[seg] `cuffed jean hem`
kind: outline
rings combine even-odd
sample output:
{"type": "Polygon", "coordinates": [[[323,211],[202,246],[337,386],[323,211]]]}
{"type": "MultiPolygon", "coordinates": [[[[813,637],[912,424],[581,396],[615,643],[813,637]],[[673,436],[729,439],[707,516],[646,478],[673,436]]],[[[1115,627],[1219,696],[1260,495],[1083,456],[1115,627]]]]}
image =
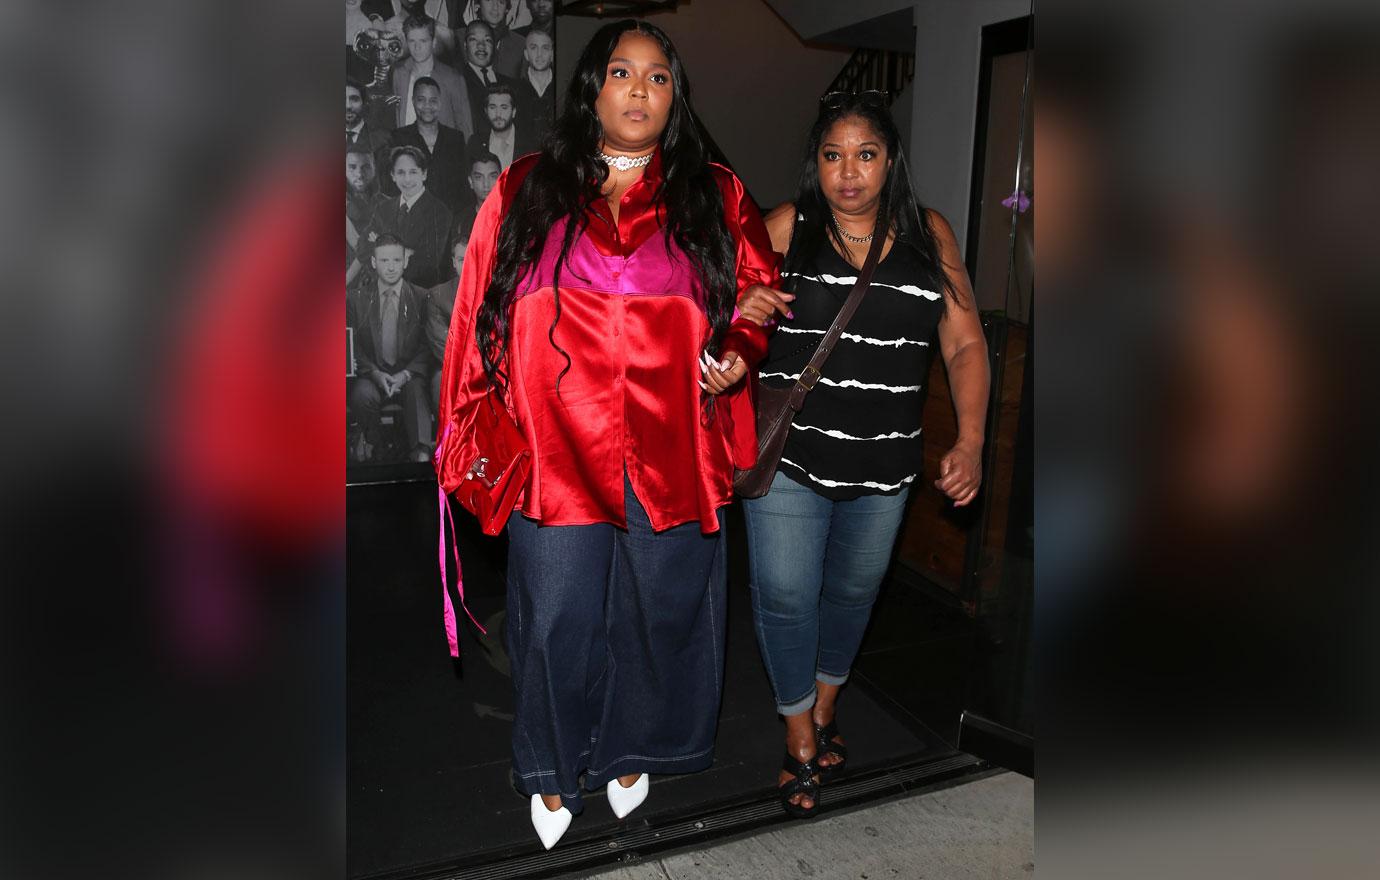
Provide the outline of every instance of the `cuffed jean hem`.
{"type": "Polygon", "coordinates": [[[816,701],[816,690],[812,687],[807,696],[799,700],[787,704],[777,703],[777,709],[778,713],[784,716],[796,715],[812,708],[816,701]]]}
{"type": "MultiPolygon", "coordinates": [[[[794,715],[812,708],[816,702],[817,692],[813,688],[807,696],[799,700],[787,704],[777,703],[777,712],[783,716],[794,715]]],[[[840,687],[848,681],[851,672],[840,675],[835,675],[818,670],[815,677],[817,682],[840,687]]]]}
{"type": "Polygon", "coordinates": [[[816,676],[816,681],[833,686],[841,686],[846,683],[849,677],[850,673],[846,672],[841,675],[835,675],[817,669],[816,676]]]}

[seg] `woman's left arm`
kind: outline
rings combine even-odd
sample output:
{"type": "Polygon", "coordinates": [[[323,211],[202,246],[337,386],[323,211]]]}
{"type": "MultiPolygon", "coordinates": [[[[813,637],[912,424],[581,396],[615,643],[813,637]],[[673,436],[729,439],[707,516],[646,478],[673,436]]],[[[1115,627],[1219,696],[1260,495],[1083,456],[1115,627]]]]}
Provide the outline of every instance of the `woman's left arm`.
{"type": "Polygon", "coordinates": [[[927,213],[938,244],[939,256],[956,297],[944,296],[945,311],[939,323],[938,333],[958,426],[958,438],[955,444],[941,459],[936,487],[953,500],[956,507],[966,506],[976,496],[982,480],[981,463],[990,388],[990,373],[986,343],[969,280],[953,231],[943,216],[932,210],[927,213]]]}

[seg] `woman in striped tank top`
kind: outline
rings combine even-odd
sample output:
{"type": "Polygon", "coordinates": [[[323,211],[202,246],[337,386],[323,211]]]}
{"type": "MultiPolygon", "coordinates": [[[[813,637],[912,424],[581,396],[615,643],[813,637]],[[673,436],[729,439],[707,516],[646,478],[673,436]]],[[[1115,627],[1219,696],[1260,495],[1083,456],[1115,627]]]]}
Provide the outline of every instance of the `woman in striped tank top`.
{"type": "Polygon", "coordinates": [[[960,507],[971,502],[978,491],[989,378],[987,351],[971,290],[952,230],[939,213],[919,207],[912,194],[896,127],[879,92],[826,95],[811,131],[796,200],[776,208],[766,219],[774,250],[785,254],[786,295],[763,292],[743,312],[761,323],[780,319],[760,372],[761,383],[787,388],[806,365],[854,284],[875,232],[887,236],[871,286],[792,426],[770,493],[744,502],[750,549],[751,588],[759,644],[786,728],[787,756],[779,779],[783,807],[793,815],[812,815],[820,804],[818,780],[843,768],[847,752],[835,722],[835,703],[852,665],[895,542],[909,490],[920,469],[922,390],[936,345],[944,359],[958,422],[958,442],[943,456],[935,486],[960,507]],[[880,205],[886,205],[885,224],[877,226],[880,205]]]}

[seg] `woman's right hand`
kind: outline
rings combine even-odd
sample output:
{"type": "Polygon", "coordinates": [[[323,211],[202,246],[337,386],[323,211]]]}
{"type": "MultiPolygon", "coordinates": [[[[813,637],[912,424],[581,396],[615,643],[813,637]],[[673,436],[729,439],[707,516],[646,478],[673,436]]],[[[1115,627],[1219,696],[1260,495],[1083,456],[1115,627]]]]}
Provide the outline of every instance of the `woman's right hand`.
{"type": "Polygon", "coordinates": [[[771,288],[761,284],[753,284],[746,289],[738,299],[737,308],[740,317],[745,317],[761,326],[767,326],[769,322],[775,322],[777,313],[789,319],[794,317],[789,304],[795,298],[793,294],[771,288]]]}
{"type": "Polygon", "coordinates": [[[700,364],[702,378],[699,382],[700,388],[712,395],[718,395],[743,379],[747,372],[747,363],[735,352],[729,351],[724,353],[722,361],[716,362],[706,353],[702,353],[700,364]]]}

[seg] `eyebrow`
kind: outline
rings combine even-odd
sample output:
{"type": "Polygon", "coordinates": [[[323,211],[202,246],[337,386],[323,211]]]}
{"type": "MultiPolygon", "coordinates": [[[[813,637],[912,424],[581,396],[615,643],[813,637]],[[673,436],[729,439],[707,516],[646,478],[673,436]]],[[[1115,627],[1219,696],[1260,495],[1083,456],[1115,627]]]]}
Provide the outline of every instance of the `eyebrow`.
{"type": "MultiPolygon", "coordinates": [[[[619,57],[611,57],[608,63],[619,62],[635,66],[635,62],[630,59],[621,56],[619,57]]],[[[669,72],[670,70],[669,66],[658,62],[654,62],[647,66],[660,68],[669,72]]]]}
{"type": "MultiPolygon", "coordinates": [[[[860,148],[870,146],[875,148],[881,145],[877,142],[868,140],[863,142],[858,145],[860,148]]],[[[835,142],[824,142],[820,147],[840,147],[843,146],[835,142]]]]}

